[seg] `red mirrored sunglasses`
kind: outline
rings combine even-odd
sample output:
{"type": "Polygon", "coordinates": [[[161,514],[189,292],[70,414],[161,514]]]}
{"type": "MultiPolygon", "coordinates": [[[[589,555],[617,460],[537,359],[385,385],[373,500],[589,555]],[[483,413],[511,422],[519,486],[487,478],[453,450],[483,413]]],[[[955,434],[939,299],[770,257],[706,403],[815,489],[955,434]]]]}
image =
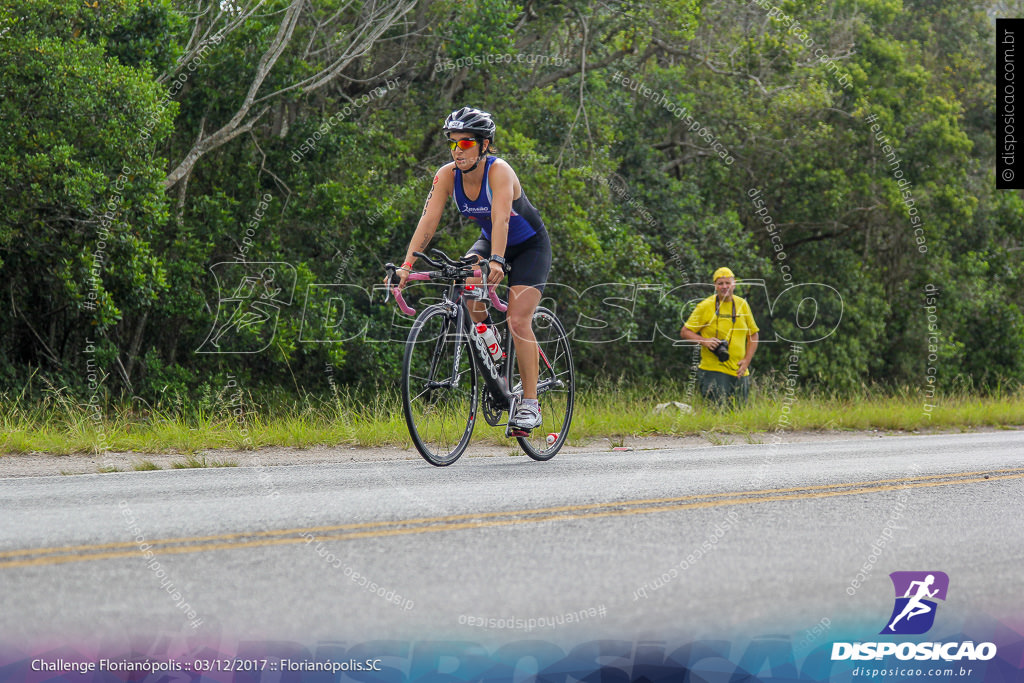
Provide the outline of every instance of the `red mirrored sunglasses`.
{"type": "Polygon", "coordinates": [[[448,137],[447,142],[451,151],[455,151],[456,149],[469,150],[477,144],[477,140],[472,138],[455,140],[448,137]]]}

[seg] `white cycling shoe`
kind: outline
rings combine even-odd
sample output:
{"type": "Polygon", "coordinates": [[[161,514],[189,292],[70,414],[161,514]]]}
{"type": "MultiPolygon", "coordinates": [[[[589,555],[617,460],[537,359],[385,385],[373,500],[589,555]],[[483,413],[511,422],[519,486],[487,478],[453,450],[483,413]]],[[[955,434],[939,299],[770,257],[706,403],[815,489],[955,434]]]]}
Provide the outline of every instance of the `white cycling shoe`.
{"type": "Polygon", "coordinates": [[[539,405],[529,404],[520,401],[515,414],[509,421],[509,426],[526,430],[530,430],[540,426],[542,421],[539,405]]]}

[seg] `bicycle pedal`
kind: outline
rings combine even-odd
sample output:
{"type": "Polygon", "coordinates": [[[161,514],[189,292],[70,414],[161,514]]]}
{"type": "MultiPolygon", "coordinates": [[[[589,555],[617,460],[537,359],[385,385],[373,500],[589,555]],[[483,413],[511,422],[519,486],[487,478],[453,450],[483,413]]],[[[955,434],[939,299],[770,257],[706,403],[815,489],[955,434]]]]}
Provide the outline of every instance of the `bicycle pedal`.
{"type": "Polygon", "coordinates": [[[516,428],[512,428],[506,431],[506,436],[510,438],[526,437],[530,435],[530,431],[516,428]]]}

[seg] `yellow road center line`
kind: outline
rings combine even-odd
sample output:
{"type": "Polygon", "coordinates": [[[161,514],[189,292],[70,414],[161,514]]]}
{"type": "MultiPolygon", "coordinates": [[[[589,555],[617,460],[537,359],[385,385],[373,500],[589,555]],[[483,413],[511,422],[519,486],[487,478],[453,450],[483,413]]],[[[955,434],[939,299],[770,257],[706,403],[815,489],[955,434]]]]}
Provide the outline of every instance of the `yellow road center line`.
{"type": "MultiPolygon", "coordinates": [[[[1023,467],[929,475],[910,477],[769,489],[702,494],[693,494],[685,496],[551,507],[528,510],[464,514],[390,521],[383,521],[253,532],[244,532],[216,535],[159,539],[144,542],[153,547],[167,545],[190,544],[220,540],[282,536],[304,533],[324,532],[436,523],[461,520],[482,519],[515,515],[534,515],[552,512],[561,512],[625,506],[636,506],[706,499],[785,493],[797,491],[830,490],[890,483],[942,479],[949,479],[997,473],[1024,472],[1023,467]]],[[[120,548],[138,548],[139,542],[124,542],[18,550],[0,552],[0,558],[33,555],[56,554],[120,548]]]]}
{"type": "MultiPolygon", "coordinates": [[[[499,514],[511,519],[451,523],[458,519],[465,519],[466,515],[388,523],[389,525],[406,524],[406,528],[381,528],[324,536],[314,536],[317,541],[335,541],[504,526],[551,521],[562,521],[686,510],[783,501],[802,500],[900,490],[908,488],[927,488],[960,484],[989,482],[1024,478],[1024,471],[1017,474],[937,481],[937,477],[926,477],[933,480],[889,486],[870,486],[799,493],[786,493],[797,489],[779,489],[760,493],[782,492],[782,495],[765,495],[758,497],[736,494],[714,494],[719,497],[730,495],[735,497],[718,500],[706,500],[675,504],[670,502],[690,500],[696,496],[673,499],[652,500],[657,503],[669,500],[670,504],[584,512],[583,508],[593,508],[594,505],[482,514],[476,517],[492,517],[499,514]]],[[[312,542],[308,537],[316,528],[293,530],[307,536],[280,538],[264,538],[248,541],[176,546],[151,549],[153,556],[303,543],[312,542]]],[[[117,559],[141,556],[143,551],[135,550],[77,555],[50,555],[0,562],[0,569],[59,564],[102,559],[117,559]]],[[[219,540],[245,535],[233,534],[220,537],[206,537],[219,540]]],[[[618,507],[622,503],[609,503],[601,506],[607,508],[618,507]]],[[[99,549],[106,546],[83,546],[90,549],[99,549]]]]}

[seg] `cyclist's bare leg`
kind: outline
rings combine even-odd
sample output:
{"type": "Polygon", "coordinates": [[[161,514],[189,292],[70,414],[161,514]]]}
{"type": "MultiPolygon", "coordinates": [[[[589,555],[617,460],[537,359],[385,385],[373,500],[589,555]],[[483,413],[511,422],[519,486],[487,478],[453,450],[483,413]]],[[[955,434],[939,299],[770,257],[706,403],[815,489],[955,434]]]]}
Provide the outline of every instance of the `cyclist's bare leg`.
{"type": "Polygon", "coordinates": [[[509,329],[514,341],[519,371],[523,387],[523,399],[536,399],[539,368],[539,359],[536,339],[532,326],[533,316],[543,294],[533,286],[518,285],[511,288],[508,304],[507,318],[509,329]]]}

